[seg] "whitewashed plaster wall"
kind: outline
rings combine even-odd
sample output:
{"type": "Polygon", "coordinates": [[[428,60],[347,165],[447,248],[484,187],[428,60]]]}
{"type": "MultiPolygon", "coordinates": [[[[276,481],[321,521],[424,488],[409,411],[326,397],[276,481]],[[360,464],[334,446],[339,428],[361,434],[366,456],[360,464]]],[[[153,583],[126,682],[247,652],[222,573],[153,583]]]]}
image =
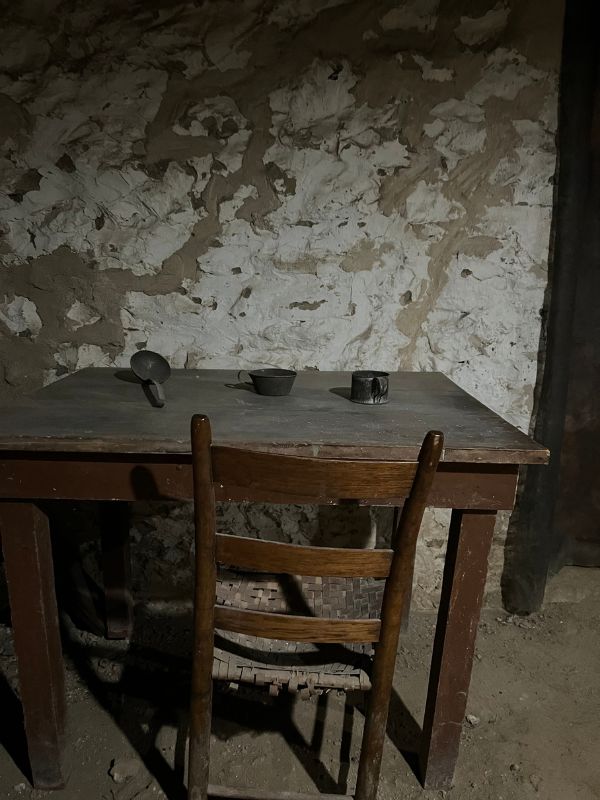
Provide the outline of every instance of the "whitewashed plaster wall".
{"type": "MultiPolygon", "coordinates": [[[[555,129],[562,12],[561,0],[455,1],[235,0],[130,3],[31,1],[4,11],[0,53],[0,383],[7,399],[89,365],[127,365],[132,352],[145,347],[162,352],[175,367],[242,367],[266,365],[316,369],[374,368],[440,370],[518,427],[529,429],[547,271],[555,155],[555,129]]],[[[137,583],[189,583],[189,508],[138,509],[135,526],[137,583]]],[[[259,530],[296,541],[319,538],[331,511],[263,508],[223,510],[223,522],[237,529],[246,518],[259,530]]],[[[431,605],[442,574],[445,514],[431,514],[417,557],[417,603],[431,605]]],[[[497,589],[502,562],[503,524],[491,560],[490,589],[497,589]]]]}

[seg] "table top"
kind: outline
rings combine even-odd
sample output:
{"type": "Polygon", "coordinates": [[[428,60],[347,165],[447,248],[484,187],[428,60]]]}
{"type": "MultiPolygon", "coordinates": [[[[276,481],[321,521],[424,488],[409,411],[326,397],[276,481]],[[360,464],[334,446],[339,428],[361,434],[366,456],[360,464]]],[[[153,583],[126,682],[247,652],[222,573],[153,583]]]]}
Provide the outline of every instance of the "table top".
{"type": "Polygon", "coordinates": [[[112,368],[86,368],[0,410],[0,451],[37,451],[122,454],[190,454],[189,423],[194,412],[209,415],[215,443],[275,452],[294,450],[297,454],[362,458],[415,459],[424,435],[430,428],[445,432],[445,461],[498,464],[547,463],[548,450],[530,439],[439,373],[398,372],[390,375],[389,404],[376,406],[361,405],[349,401],[350,373],[306,371],[299,373],[290,395],[283,397],[258,396],[250,386],[238,382],[235,370],[174,370],[165,387],[167,401],[163,409],[152,406],[141,385],[129,370],[112,368]]]}

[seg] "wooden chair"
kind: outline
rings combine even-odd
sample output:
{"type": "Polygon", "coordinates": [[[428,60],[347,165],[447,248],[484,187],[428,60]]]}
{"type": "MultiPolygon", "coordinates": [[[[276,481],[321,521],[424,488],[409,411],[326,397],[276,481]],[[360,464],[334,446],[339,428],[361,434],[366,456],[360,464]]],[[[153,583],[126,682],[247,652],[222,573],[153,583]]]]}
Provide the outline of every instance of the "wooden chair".
{"type": "MultiPolygon", "coordinates": [[[[188,787],[188,800],[206,800],[207,796],[257,798],[261,793],[209,786],[212,677],[232,680],[231,667],[215,657],[215,628],[238,637],[237,655],[243,650],[242,667],[233,666],[233,677],[255,683],[286,683],[280,658],[273,669],[267,651],[263,666],[252,665],[246,637],[259,637],[286,642],[317,643],[319,660],[324,644],[337,649],[352,657],[361,646],[375,647],[369,678],[353,667],[345,677],[354,678],[355,688],[370,688],[354,800],[374,800],[377,790],[403,605],[412,574],[417,538],[428,495],[443,448],[443,434],[430,431],[425,437],[417,462],[406,463],[315,458],[268,454],[212,445],[209,418],[196,414],[191,423],[196,539],[195,634],[193,656],[188,787]],[[300,546],[216,533],[215,486],[232,490],[236,498],[262,496],[266,488],[285,503],[285,496],[309,498],[316,503],[368,498],[374,502],[406,497],[393,538],[393,548],[368,550],[300,546]],[[271,573],[287,575],[291,583],[278,584],[271,573]],[[301,615],[280,613],[296,605],[305,611],[301,615]],[[220,579],[217,564],[245,572],[226,571],[220,579]],[[305,585],[296,575],[313,577],[308,592],[305,585]],[[342,597],[344,607],[341,611],[334,600],[342,597]],[[354,649],[344,649],[343,643],[351,643],[354,649]]],[[[287,689],[294,689],[303,681],[307,689],[347,688],[337,672],[330,678],[320,663],[316,670],[306,662],[298,670],[288,670],[287,689]]],[[[297,798],[311,796],[279,792],[268,797],[297,798]]]]}

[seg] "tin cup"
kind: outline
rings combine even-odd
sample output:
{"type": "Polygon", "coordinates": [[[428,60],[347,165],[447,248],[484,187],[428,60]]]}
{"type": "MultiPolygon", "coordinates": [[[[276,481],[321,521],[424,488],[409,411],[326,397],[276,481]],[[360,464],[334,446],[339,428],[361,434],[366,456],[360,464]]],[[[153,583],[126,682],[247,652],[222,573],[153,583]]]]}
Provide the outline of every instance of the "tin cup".
{"type": "Polygon", "coordinates": [[[388,402],[389,378],[389,373],[382,371],[367,371],[357,371],[352,373],[351,393],[350,398],[353,402],[365,404],[384,404],[388,402]]]}
{"type": "Polygon", "coordinates": [[[243,370],[238,373],[238,380],[241,381],[244,374],[248,374],[255,389],[258,394],[270,396],[284,396],[289,394],[297,374],[294,370],[271,368],[266,369],[250,370],[249,371],[243,370]]]}

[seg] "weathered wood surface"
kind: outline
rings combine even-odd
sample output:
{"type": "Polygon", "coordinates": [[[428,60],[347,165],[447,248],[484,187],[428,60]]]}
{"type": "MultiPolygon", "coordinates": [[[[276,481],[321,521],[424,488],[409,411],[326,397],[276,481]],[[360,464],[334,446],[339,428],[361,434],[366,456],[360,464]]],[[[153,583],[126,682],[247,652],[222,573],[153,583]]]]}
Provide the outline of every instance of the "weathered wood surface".
{"type": "Polygon", "coordinates": [[[175,370],[166,386],[167,404],[163,409],[153,408],[129,370],[108,368],[86,369],[52,385],[11,407],[3,407],[0,416],[0,450],[123,453],[190,453],[189,420],[195,412],[210,417],[215,444],[240,446],[277,453],[293,448],[295,454],[415,460],[425,432],[434,428],[446,432],[444,461],[499,464],[546,464],[549,452],[495,414],[440,373],[392,373],[390,381],[390,402],[380,406],[363,406],[349,401],[350,372],[300,372],[288,397],[263,397],[237,381],[234,370],[175,370]]]}
{"type": "Polygon", "coordinates": [[[8,588],[21,696],[33,784],[40,789],[52,789],[64,786],[65,777],[61,760],[65,736],[65,711],[64,670],[62,658],[49,526],[46,515],[33,504],[19,503],[0,503],[0,534],[8,588]]]}
{"type": "Polygon", "coordinates": [[[461,734],[466,708],[475,648],[476,635],[485,586],[488,558],[492,540],[496,515],[455,509],[452,513],[432,658],[423,727],[422,741],[419,756],[421,776],[424,788],[444,790],[451,788],[460,744],[461,734]]]}
{"type": "Polygon", "coordinates": [[[300,545],[269,541],[236,535],[216,534],[217,562],[240,569],[256,572],[268,572],[307,576],[316,575],[321,576],[362,577],[387,578],[391,566],[393,551],[388,549],[358,549],[300,545]]]}
{"type": "Polygon", "coordinates": [[[252,493],[267,488],[271,493],[296,496],[298,492],[317,501],[332,499],[382,498],[382,500],[406,496],[411,488],[417,466],[416,462],[400,463],[393,461],[374,461],[362,459],[341,459],[302,457],[292,455],[257,452],[236,448],[215,446],[212,450],[212,460],[214,483],[220,488],[235,487],[252,493]]]}
{"type": "MultiPolygon", "coordinates": [[[[189,456],[185,454],[164,456],[84,454],[31,453],[0,453],[0,498],[12,499],[87,500],[186,500],[192,498],[192,470],[189,456]]],[[[431,494],[431,506],[439,508],[477,508],[491,510],[512,510],[514,503],[518,469],[516,465],[463,464],[447,463],[439,467],[431,494]]],[[[280,503],[315,503],[315,498],[302,495],[281,494],[270,490],[244,487],[216,486],[215,493],[218,500],[227,502],[246,501],[280,503]]],[[[364,505],[400,505],[403,501],[403,495],[389,501],[380,496],[376,498],[363,497],[359,502],[364,505]]],[[[331,498],[319,498],[319,504],[332,503],[331,498]]]]}
{"type": "Polygon", "coordinates": [[[323,643],[369,643],[378,641],[380,633],[380,621],[375,619],[327,619],[296,615],[289,615],[218,606],[214,610],[215,628],[270,639],[300,642],[323,643]]]}

